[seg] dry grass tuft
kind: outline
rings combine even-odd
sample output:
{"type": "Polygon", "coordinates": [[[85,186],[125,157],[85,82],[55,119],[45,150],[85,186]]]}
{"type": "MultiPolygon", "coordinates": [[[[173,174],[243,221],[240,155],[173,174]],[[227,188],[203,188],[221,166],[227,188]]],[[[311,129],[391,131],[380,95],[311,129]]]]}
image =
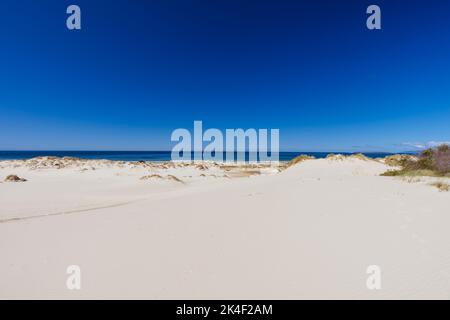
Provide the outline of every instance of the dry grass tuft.
{"type": "Polygon", "coordinates": [[[140,180],[149,180],[154,179],[163,180],[170,180],[175,181],[181,183],[185,183],[174,175],[168,175],[165,177],[162,176],[158,174],[152,174],[150,175],[146,175],[140,178],[140,180]]]}
{"type": "Polygon", "coordinates": [[[168,175],[167,178],[169,180],[175,181],[180,183],[184,183],[182,180],[177,177],[173,175],[168,175]]]}
{"type": "Polygon", "coordinates": [[[326,155],[326,159],[336,161],[342,161],[346,159],[346,157],[344,155],[340,154],[331,154],[333,153],[326,155]]]}
{"type": "Polygon", "coordinates": [[[140,178],[140,180],[144,180],[157,179],[162,179],[164,178],[160,175],[156,174],[152,174],[150,175],[146,175],[140,178]]]}
{"type": "Polygon", "coordinates": [[[314,156],[304,155],[306,154],[302,154],[298,156],[291,160],[287,163],[286,168],[288,168],[292,166],[302,162],[306,160],[311,160],[316,158],[314,156]]]}
{"type": "Polygon", "coordinates": [[[417,183],[422,181],[420,177],[418,176],[403,176],[405,177],[401,177],[401,180],[408,183],[417,183]]]}
{"type": "Polygon", "coordinates": [[[356,153],[358,154],[353,154],[348,157],[352,159],[357,159],[365,161],[367,161],[372,160],[366,156],[365,155],[361,153],[356,153]]]}
{"type": "Polygon", "coordinates": [[[16,175],[8,175],[5,179],[4,181],[7,182],[25,182],[28,180],[19,177],[16,175]]]}
{"type": "Polygon", "coordinates": [[[435,182],[430,184],[435,187],[440,191],[443,192],[448,192],[450,189],[450,185],[446,183],[442,182],[435,182]]]}

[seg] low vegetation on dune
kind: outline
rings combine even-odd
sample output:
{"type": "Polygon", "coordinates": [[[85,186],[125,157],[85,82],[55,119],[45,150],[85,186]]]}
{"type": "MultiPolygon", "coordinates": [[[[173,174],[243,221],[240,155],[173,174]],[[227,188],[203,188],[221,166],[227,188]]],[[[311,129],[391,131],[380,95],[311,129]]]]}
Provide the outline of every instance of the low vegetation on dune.
{"type": "Polygon", "coordinates": [[[417,161],[418,159],[417,157],[413,155],[400,154],[396,154],[394,155],[388,156],[383,159],[382,159],[385,164],[391,166],[402,166],[402,164],[406,161],[417,161]]]}
{"type": "Polygon", "coordinates": [[[361,153],[356,153],[348,155],[340,154],[335,154],[331,153],[326,156],[326,159],[334,161],[343,161],[347,159],[355,159],[365,161],[373,160],[361,153]]]}
{"type": "Polygon", "coordinates": [[[336,161],[342,161],[346,159],[346,157],[344,155],[340,154],[335,154],[331,153],[326,156],[326,159],[336,161]]]}
{"type": "MultiPolygon", "coordinates": [[[[329,153],[326,157],[327,160],[334,161],[343,161],[347,159],[356,159],[366,161],[373,160],[361,153],[357,153],[349,155],[337,154],[329,153]]],[[[304,154],[301,154],[288,162],[284,164],[283,163],[282,169],[286,169],[290,167],[298,164],[307,160],[310,160],[317,159],[313,156],[308,155],[304,154]]]]}
{"type": "Polygon", "coordinates": [[[432,148],[422,151],[418,157],[405,156],[389,159],[388,162],[401,168],[397,170],[390,170],[383,173],[382,176],[420,176],[443,177],[450,177],[450,149],[449,145],[443,144],[436,148],[432,148]]]}
{"type": "Polygon", "coordinates": [[[314,156],[304,155],[306,154],[302,154],[298,156],[289,161],[286,166],[287,168],[297,164],[306,160],[316,159],[315,158],[314,156]]]}

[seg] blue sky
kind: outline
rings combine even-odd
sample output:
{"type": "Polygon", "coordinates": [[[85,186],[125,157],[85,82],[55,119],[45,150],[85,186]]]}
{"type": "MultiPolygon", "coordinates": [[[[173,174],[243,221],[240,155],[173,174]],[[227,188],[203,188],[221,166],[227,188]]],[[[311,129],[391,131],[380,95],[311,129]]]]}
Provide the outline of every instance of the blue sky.
{"type": "Polygon", "coordinates": [[[192,128],[194,120],[202,120],[205,128],[279,128],[281,151],[391,151],[414,150],[417,146],[450,140],[450,2],[445,0],[334,1],[198,0],[117,0],[113,1],[93,0],[54,1],[3,0],[0,5],[0,150],[171,150],[170,133],[177,128],[192,128]],[[66,28],[66,7],[71,4],[80,5],[82,13],[82,30],[70,31],[66,28]],[[366,28],[366,7],[378,3],[382,12],[382,30],[370,31],[366,28]]]}

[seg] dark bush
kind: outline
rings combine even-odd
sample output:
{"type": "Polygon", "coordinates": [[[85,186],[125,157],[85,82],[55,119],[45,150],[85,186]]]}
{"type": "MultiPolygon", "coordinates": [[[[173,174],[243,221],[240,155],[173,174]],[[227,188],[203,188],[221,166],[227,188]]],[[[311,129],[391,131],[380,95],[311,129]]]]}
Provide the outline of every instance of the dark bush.
{"type": "Polygon", "coordinates": [[[434,154],[433,149],[429,149],[422,151],[417,162],[417,168],[415,169],[428,169],[433,170],[433,156],[434,154]]]}
{"type": "Polygon", "coordinates": [[[450,172],[450,148],[449,146],[444,144],[444,145],[439,146],[436,150],[433,151],[433,163],[435,170],[436,170],[441,173],[446,173],[450,172]]]}

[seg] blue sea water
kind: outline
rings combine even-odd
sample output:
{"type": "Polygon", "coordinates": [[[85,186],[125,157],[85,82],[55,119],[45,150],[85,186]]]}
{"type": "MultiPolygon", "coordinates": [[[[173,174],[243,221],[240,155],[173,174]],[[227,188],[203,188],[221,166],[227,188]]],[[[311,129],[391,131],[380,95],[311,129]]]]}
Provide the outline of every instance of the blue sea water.
{"type": "MultiPolygon", "coordinates": [[[[103,159],[121,161],[167,161],[171,160],[171,151],[0,151],[0,160],[28,159],[41,156],[72,157],[90,159],[103,159]]],[[[331,152],[280,152],[279,157],[279,161],[288,161],[301,154],[305,154],[319,158],[324,158],[331,153],[349,155],[353,153],[331,152]]],[[[390,155],[392,153],[362,153],[371,158],[384,157],[390,155]]],[[[248,151],[245,155],[246,159],[248,159],[248,151]]]]}

